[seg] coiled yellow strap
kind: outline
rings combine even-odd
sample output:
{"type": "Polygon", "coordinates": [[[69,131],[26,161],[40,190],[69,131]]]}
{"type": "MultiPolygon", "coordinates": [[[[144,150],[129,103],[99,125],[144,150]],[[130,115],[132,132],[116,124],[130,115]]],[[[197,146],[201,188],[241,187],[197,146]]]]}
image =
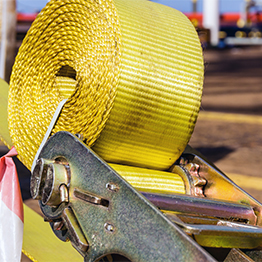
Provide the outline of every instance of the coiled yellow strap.
{"type": "MultiPolygon", "coordinates": [[[[68,100],[56,124],[54,132],[62,130],[83,134],[86,143],[108,162],[165,170],[173,164],[185,147],[194,128],[200,105],[203,77],[203,63],[200,43],[194,28],[185,16],[176,10],[144,0],[51,0],[38,16],[28,33],[18,53],[11,78],[8,113],[10,134],[21,159],[29,169],[58,104],[64,99],[68,100]]],[[[116,164],[112,166],[133,185],[146,191],[184,192],[183,181],[176,175],[159,171],[150,171],[133,167],[125,167],[116,164]]],[[[32,239],[24,249],[30,248],[32,239]]],[[[27,238],[33,232],[28,231],[27,238]]],[[[28,251],[30,255],[34,251],[28,251]]]]}
{"type": "Polygon", "coordinates": [[[192,133],[199,110],[202,91],[203,65],[201,47],[193,25],[183,14],[173,9],[146,0],[51,0],[38,16],[27,34],[16,58],[11,78],[9,100],[9,127],[12,140],[23,163],[30,169],[32,162],[57,106],[62,99],[69,98],[56,124],[54,131],[64,130],[83,134],[85,141],[106,161],[163,170],[171,166],[184,149],[192,133]]]}

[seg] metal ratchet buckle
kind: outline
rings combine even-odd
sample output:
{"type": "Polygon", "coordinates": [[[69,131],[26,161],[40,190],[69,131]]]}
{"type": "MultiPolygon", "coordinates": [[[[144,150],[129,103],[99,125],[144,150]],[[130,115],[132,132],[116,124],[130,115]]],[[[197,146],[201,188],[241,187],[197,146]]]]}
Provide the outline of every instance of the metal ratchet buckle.
{"type": "Polygon", "coordinates": [[[55,134],[46,142],[41,151],[32,173],[30,189],[32,197],[39,200],[40,206],[45,218],[50,224],[56,236],[63,241],[70,240],[72,244],[84,258],[84,261],[97,261],[108,254],[119,254],[132,261],[217,261],[207,248],[223,248],[229,250],[224,261],[255,261],[250,258],[258,257],[262,258],[259,249],[262,245],[261,210],[261,204],[236,185],[219,170],[188,146],[177,162],[171,167],[170,172],[174,172],[180,175],[184,181],[187,194],[183,195],[154,194],[139,192],[135,189],[76,136],[66,132],[62,131],[55,134]]]}

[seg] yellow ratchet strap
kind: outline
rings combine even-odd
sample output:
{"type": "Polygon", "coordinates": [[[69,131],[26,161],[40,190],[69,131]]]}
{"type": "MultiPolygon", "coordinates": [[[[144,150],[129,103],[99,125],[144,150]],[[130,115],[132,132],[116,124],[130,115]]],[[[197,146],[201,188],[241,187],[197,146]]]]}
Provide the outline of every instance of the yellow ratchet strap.
{"type": "MultiPolygon", "coordinates": [[[[34,262],[71,261],[82,261],[83,259],[79,253],[68,243],[66,244],[56,238],[49,224],[43,222],[43,218],[25,205],[24,206],[24,223],[23,246],[22,252],[34,262]]],[[[128,166],[114,164],[110,164],[112,168],[113,168],[130,183],[139,190],[144,192],[167,193],[176,193],[185,194],[185,187],[182,178],[177,174],[166,172],[128,166]]],[[[9,142],[8,145],[12,145],[7,126],[7,100],[9,85],[4,81],[0,79],[0,106],[1,112],[0,131],[1,137],[5,143],[9,142]]]]}
{"type": "Polygon", "coordinates": [[[180,155],[188,142],[193,131],[199,110],[202,92],[203,74],[203,63],[201,46],[196,31],[187,17],[177,10],[145,0],[51,0],[39,14],[27,34],[18,52],[11,77],[8,112],[10,135],[22,161],[29,169],[58,104],[64,99],[68,99],[57,122],[53,132],[62,130],[82,134],[86,143],[107,162],[164,170],[168,169],[180,155]]]}
{"type": "MultiPolygon", "coordinates": [[[[181,12],[165,6],[144,0],[51,0],[39,14],[27,34],[18,52],[11,76],[8,104],[8,119],[10,135],[23,163],[30,169],[34,158],[58,105],[63,99],[67,99],[52,133],[63,130],[83,135],[85,143],[107,162],[113,163],[112,167],[138,189],[150,192],[185,193],[183,181],[178,175],[165,172],[178,158],[188,143],[196,122],[201,102],[203,79],[203,62],[201,45],[193,25],[181,12]]],[[[45,227],[43,223],[36,223],[40,228],[28,229],[25,219],[25,239],[45,227]]],[[[30,244],[35,238],[25,243],[24,251],[34,257],[30,244]]],[[[38,261],[53,261],[38,256],[38,261]]],[[[46,239],[50,241],[54,238],[48,235],[46,239]]],[[[26,208],[26,215],[33,216],[26,208]]],[[[66,261],[61,258],[55,261],[66,261]]],[[[55,252],[58,248],[50,249],[55,252]]]]}
{"type": "Polygon", "coordinates": [[[169,194],[186,194],[185,185],[182,179],[178,174],[167,172],[149,169],[140,168],[129,166],[114,164],[108,164],[116,171],[134,187],[138,190],[144,192],[160,193],[169,194]]]}

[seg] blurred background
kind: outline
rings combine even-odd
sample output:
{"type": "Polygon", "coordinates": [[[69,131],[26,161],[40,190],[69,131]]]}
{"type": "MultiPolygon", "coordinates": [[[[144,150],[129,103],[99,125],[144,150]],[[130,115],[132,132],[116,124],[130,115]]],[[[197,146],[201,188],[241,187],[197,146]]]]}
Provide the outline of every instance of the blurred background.
{"type": "MultiPolygon", "coordinates": [[[[190,141],[190,145],[197,149],[209,159],[238,184],[262,202],[261,190],[262,186],[262,162],[260,158],[260,153],[262,154],[262,60],[262,1],[250,0],[155,0],[155,2],[178,9],[188,17],[197,30],[202,45],[205,64],[205,77],[202,103],[200,115],[193,135],[190,141]]],[[[2,0],[3,20],[1,24],[1,30],[0,76],[8,82],[15,55],[27,31],[39,12],[48,1],[44,0],[2,0]]],[[[24,189],[23,195],[24,199],[30,198],[28,191],[30,172],[22,169],[22,165],[18,163],[21,184],[24,189]]],[[[4,154],[8,149],[1,144],[0,153],[4,154]]]]}

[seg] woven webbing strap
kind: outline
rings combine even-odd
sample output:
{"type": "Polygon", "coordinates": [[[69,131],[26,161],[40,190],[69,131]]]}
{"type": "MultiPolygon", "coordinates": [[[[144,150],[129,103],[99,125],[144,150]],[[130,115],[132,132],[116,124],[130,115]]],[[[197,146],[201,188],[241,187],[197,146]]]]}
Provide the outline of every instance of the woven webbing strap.
{"type": "Polygon", "coordinates": [[[193,25],[183,14],[173,9],[146,0],[51,0],[37,17],[23,42],[16,59],[11,78],[9,100],[9,127],[12,140],[22,161],[30,169],[35,155],[43,138],[58,104],[64,99],[68,99],[53,131],[65,130],[75,133],[83,134],[85,141],[106,161],[164,170],[174,163],[187,144],[193,131],[199,110],[202,92],[203,70],[203,63],[201,47],[193,25]]]}

